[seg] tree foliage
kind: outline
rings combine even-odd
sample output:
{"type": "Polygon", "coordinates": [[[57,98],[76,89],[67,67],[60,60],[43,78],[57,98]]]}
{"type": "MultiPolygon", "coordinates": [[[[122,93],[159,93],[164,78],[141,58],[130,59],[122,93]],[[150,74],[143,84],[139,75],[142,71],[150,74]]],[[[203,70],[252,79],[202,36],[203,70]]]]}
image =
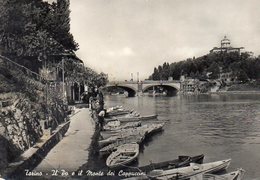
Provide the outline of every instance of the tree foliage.
{"type": "MultiPolygon", "coordinates": [[[[78,45],[74,40],[72,35],[70,32],[70,17],[69,2],[66,0],[59,0],[51,5],[41,0],[0,0],[0,43],[1,53],[6,56],[18,60],[29,56],[45,58],[49,55],[65,52],[77,50],[78,45]]],[[[24,61],[20,61],[21,65],[24,61]]]]}
{"type": "Polygon", "coordinates": [[[154,80],[165,80],[169,77],[172,77],[177,80],[180,79],[180,76],[183,75],[189,76],[195,78],[203,78],[201,79],[207,78],[215,79],[219,77],[219,72],[233,72],[237,76],[238,80],[245,81],[245,79],[260,79],[260,57],[252,57],[247,53],[242,53],[240,54],[236,52],[232,52],[230,53],[211,53],[197,58],[189,59],[182,61],[176,62],[169,64],[165,62],[162,66],[160,64],[157,69],[155,66],[153,74],[148,78],[154,80]],[[209,78],[207,74],[210,74],[209,78]]]}
{"type": "Polygon", "coordinates": [[[98,87],[103,86],[108,82],[108,78],[107,74],[103,73],[104,72],[98,73],[89,67],[85,67],[83,64],[75,62],[73,59],[69,59],[64,63],[65,81],[68,82],[76,82],[80,83],[85,82],[83,83],[91,87],[98,86],[98,87]]]}

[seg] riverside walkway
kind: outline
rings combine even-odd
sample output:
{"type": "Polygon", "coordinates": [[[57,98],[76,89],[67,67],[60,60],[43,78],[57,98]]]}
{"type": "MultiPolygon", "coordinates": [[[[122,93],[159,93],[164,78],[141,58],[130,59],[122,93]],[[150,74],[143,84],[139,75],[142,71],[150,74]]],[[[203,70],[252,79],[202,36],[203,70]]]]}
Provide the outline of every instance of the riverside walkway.
{"type": "Polygon", "coordinates": [[[75,115],[71,117],[71,121],[70,126],[65,136],[47,155],[42,161],[34,170],[49,173],[49,175],[55,170],[60,171],[65,170],[71,172],[76,171],[81,166],[87,162],[88,158],[89,151],[89,147],[91,143],[91,139],[93,135],[94,131],[94,127],[95,125],[93,120],[90,116],[90,112],[86,107],[81,109],[75,109],[75,115]]]}

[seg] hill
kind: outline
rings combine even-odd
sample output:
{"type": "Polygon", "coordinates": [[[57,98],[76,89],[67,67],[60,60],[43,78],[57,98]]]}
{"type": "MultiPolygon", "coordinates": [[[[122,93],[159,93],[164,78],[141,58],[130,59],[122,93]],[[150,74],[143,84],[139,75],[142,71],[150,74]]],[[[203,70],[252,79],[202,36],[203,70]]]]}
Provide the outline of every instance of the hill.
{"type": "Polygon", "coordinates": [[[185,75],[189,77],[201,79],[218,79],[221,73],[232,72],[232,74],[237,81],[247,82],[249,80],[260,80],[260,57],[255,57],[249,56],[251,55],[247,53],[243,53],[233,52],[228,53],[222,52],[224,53],[211,53],[197,58],[189,59],[183,61],[171,63],[165,62],[164,64],[154,68],[154,73],[148,78],[154,80],[167,80],[169,76],[176,80],[179,80],[181,75],[185,75]]]}

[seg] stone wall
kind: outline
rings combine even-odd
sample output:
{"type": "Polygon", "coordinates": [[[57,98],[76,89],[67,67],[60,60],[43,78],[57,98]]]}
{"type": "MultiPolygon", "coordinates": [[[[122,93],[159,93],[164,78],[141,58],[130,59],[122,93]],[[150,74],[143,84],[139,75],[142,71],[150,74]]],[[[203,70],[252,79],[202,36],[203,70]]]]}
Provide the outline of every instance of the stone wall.
{"type": "Polygon", "coordinates": [[[5,167],[6,163],[10,162],[16,158],[22,153],[26,150],[34,145],[39,139],[43,135],[44,127],[48,131],[53,131],[60,123],[64,122],[67,115],[66,110],[63,105],[57,101],[52,101],[48,103],[48,108],[45,103],[39,102],[35,102],[31,101],[27,96],[23,94],[17,93],[12,99],[12,105],[5,107],[0,108],[0,128],[1,144],[0,155],[2,164],[0,166],[5,167]],[[4,158],[8,156],[10,158],[4,158]],[[48,114],[48,116],[45,115],[48,114]]]}

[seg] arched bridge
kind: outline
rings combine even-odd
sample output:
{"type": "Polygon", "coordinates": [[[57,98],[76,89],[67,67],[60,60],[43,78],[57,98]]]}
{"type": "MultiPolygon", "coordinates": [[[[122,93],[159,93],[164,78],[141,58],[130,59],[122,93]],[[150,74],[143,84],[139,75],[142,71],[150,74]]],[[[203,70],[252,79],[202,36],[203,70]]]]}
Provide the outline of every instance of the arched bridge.
{"type": "Polygon", "coordinates": [[[168,94],[170,94],[172,93],[180,90],[180,81],[142,81],[138,82],[134,81],[112,81],[114,82],[110,82],[104,87],[119,87],[123,89],[128,92],[128,96],[130,97],[134,97],[137,93],[141,93],[145,92],[154,87],[162,87],[167,90],[168,94]]]}

